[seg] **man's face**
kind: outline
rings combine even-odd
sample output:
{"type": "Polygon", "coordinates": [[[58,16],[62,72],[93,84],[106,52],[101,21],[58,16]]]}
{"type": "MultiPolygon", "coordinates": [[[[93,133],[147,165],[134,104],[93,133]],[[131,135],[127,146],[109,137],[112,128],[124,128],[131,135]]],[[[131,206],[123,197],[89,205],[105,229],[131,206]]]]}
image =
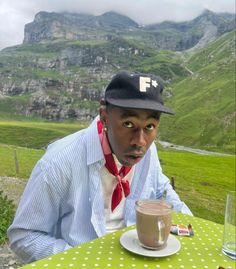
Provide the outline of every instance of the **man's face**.
{"type": "Polygon", "coordinates": [[[101,116],[104,120],[107,131],[108,140],[112,151],[116,156],[120,163],[127,166],[131,166],[139,162],[146,152],[156,137],[159,121],[157,118],[156,113],[150,110],[134,109],[128,109],[116,107],[112,107],[114,108],[106,110],[104,109],[100,110],[101,116]]]}

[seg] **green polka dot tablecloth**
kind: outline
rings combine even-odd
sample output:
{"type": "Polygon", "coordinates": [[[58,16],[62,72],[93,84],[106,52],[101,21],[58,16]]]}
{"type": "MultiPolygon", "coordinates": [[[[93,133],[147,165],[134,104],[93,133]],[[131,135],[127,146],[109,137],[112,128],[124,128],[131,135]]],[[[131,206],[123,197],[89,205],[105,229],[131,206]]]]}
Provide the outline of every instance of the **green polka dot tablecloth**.
{"type": "Polygon", "coordinates": [[[192,225],[194,232],[194,236],[190,237],[184,237],[176,236],[181,244],[181,249],[176,253],[167,257],[146,257],[132,253],[121,246],[120,241],[120,236],[127,231],[135,228],[135,226],[131,226],[119,231],[115,232],[60,253],[33,263],[23,266],[22,269],[42,269],[46,268],[51,269],[82,269],[100,268],[103,269],[109,268],[118,269],[122,268],[127,269],[149,268],[170,269],[217,269],[221,267],[227,269],[235,269],[235,261],[225,256],[221,251],[223,231],[223,225],[217,224],[213,222],[202,219],[181,214],[173,214],[173,223],[180,224],[192,225]]]}

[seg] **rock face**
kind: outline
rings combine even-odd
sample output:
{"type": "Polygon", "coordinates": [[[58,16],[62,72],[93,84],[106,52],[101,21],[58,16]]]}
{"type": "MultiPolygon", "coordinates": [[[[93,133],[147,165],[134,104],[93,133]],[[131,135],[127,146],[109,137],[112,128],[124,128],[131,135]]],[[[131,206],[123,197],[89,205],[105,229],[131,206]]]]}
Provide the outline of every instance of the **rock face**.
{"type": "Polygon", "coordinates": [[[24,43],[36,43],[42,41],[55,39],[78,40],[104,40],[110,37],[108,36],[114,32],[112,31],[118,32],[127,31],[138,28],[138,24],[126,17],[119,14],[113,12],[109,12],[104,14],[100,16],[94,16],[86,14],[57,13],[39,12],[35,17],[33,22],[25,25],[24,43]],[[107,33],[101,34],[95,30],[99,30],[103,32],[105,31],[107,33]]]}

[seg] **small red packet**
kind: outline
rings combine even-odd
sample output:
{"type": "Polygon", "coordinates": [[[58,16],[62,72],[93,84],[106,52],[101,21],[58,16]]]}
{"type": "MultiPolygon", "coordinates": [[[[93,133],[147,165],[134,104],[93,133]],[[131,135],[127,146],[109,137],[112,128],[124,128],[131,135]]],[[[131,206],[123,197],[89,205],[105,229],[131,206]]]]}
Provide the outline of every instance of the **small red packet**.
{"type": "Polygon", "coordinates": [[[181,236],[193,236],[194,234],[191,224],[187,225],[177,224],[173,224],[172,223],[170,232],[173,234],[181,236]]]}

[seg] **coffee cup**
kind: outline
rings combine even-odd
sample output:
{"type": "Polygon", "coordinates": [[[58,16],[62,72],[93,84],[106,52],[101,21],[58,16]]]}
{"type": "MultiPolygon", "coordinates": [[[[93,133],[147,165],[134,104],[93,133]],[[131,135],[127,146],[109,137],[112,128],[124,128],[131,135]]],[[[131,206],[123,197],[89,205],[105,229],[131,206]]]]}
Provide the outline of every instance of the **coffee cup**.
{"type": "Polygon", "coordinates": [[[155,250],[165,248],[167,240],[170,232],[172,216],[171,215],[172,210],[172,206],[164,200],[140,200],[136,202],[136,226],[139,242],[142,247],[155,250]]]}

